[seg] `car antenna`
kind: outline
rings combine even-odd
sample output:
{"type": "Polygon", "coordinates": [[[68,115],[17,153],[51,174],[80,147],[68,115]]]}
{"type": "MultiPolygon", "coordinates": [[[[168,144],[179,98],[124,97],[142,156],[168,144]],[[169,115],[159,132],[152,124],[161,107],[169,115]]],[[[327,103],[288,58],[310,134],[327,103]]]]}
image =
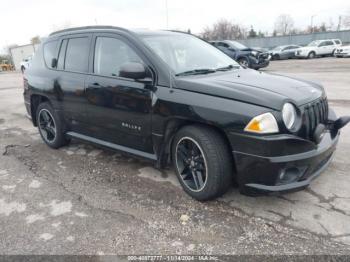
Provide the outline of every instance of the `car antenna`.
{"type": "MultiPolygon", "coordinates": [[[[166,17],[166,29],[169,30],[169,21],[168,6],[168,0],[165,0],[166,17]]],[[[171,94],[173,92],[172,87],[172,79],[170,67],[169,68],[169,86],[171,94]]],[[[170,39],[168,39],[168,43],[170,46],[170,39]]]]}

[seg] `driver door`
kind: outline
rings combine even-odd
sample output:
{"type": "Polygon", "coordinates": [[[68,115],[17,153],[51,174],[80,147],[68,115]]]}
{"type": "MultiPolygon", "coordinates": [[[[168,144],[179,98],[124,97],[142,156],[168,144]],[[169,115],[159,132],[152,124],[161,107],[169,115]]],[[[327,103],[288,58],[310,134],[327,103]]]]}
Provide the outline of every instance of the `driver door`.
{"type": "Polygon", "coordinates": [[[88,135],[101,140],[115,144],[144,152],[153,153],[151,130],[151,123],[152,91],[146,88],[144,83],[135,82],[136,80],[119,77],[119,70],[122,65],[129,62],[140,62],[147,64],[142,56],[127,40],[120,36],[115,34],[95,34],[93,37],[93,49],[92,53],[93,61],[90,68],[91,74],[87,77],[85,86],[87,103],[86,110],[88,118],[88,124],[86,128],[88,135]]]}

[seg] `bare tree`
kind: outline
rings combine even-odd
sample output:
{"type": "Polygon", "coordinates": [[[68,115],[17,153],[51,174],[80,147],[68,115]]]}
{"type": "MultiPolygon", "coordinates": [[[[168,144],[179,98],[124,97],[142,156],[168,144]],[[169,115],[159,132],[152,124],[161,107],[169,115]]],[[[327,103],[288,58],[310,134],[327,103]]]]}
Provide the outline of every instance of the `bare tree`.
{"type": "Polygon", "coordinates": [[[202,34],[201,32],[201,37],[207,40],[215,40],[234,39],[241,39],[245,38],[247,34],[247,30],[245,28],[238,24],[236,24],[232,22],[225,19],[220,19],[220,20],[216,22],[213,26],[209,27],[208,26],[204,28],[202,34]]]}
{"type": "Polygon", "coordinates": [[[39,44],[40,44],[41,40],[40,41],[40,36],[37,35],[37,36],[32,37],[30,40],[30,41],[32,45],[39,44]]]}
{"type": "Polygon", "coordinates": [[[283,15],[278,16],[275,22],[275,30],[277,33],[278,34],[283,35],[287,35],[291,33],[294,27],[294,21],[292,17],[290,15],[286,14],[281,14],[283,15]]]}

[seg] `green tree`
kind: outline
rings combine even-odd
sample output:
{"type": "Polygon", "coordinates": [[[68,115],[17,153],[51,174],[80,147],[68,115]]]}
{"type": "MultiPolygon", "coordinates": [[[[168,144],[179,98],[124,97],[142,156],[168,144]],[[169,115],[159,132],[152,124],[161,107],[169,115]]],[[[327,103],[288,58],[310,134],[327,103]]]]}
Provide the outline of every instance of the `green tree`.
{"type": "Polygon", "coordinates": [[[251,38],[257,37],[257,34],[252,25],[251,28],[248,34],[248,37],[251,38]]]}

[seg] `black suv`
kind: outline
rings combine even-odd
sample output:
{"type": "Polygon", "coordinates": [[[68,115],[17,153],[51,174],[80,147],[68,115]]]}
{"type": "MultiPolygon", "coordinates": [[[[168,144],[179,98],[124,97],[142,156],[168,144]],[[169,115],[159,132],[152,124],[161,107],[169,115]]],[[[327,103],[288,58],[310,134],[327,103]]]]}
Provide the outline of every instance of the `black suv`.
{"type": "Polygon", "coordinates": [[[336,119],[333,111],[329,109],[324,89],[317,84],[243,68],[232,59],[208,43],[188,34],[168,31],[131,31],[114,27],[85,27],[53,32],[35,54],[31,66],[24,74],[24,98],[27,111],[45,143],[54,149],[65,145],[73,138],[153,160],[158,168],[163,168],[172,163],[182,186],[187,193],[199,200],[208,200],[222,195],[230,186],[234,180],[238,183],[241,192],[248,194],[289,191],[306,187],[312,179],[321,173],[329,164],[339,137],[339,129],[348,122],[348,118],[336,119]]]}
{"type": "Polygon", "coordinates": [[[270,56],[268,52],[264,52],[244,46],[244,45],[238,42],[230,40],[226,40],[222,41],[213,41],[210,43],[219,49],[242,65],[242,66],[254,69],[258,69],[263,68],[268,66],[270,61],[270,56]]]}

